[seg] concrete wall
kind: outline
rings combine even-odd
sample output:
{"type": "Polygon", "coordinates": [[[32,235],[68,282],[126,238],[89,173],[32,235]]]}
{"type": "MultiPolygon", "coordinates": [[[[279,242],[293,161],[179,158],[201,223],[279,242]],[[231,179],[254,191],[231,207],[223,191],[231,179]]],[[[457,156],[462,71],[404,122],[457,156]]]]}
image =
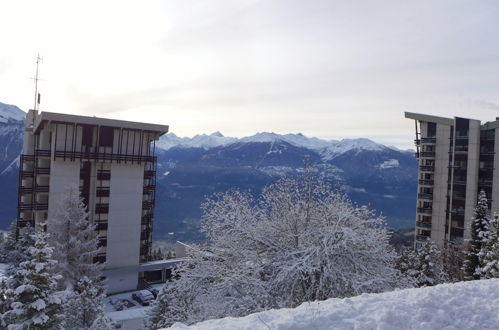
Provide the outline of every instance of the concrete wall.
{"type": "Polygon", "coordinates": [[[499,128],[495,129],[495,133],[494,152],[495,152],[493,164],[494,169],[493,174],[492,200],[491,210],[492,214],[499,213],[499,128]]]}
{"type": "Polygon", "coordinates": [[[466,192],[465,210],[464,235],[464,239],[470,239],[470,234],[469,230],[471,219],[473,215],[473,211],[476,205],[478,190],[479,159],[480,153],[480,121],[470,119],[469,126],[468,162],[467,167],[466,192]]]}
{"type": "Polygon", "coordinates": [[[450,126],[439,124],[437,124],[436,136],[435,161],[434,183],[433,194],[433,201],[431,238],[437,245],[442,246],[445,239],[445,228],[446,218],[448,181],[449,150],[450,146],[450,126]]]}
{"type": "Polygon", "coordinates": [[[51,218],[56,212],[63,198],[67,193],[69,188],[72,187],[78,189],[79,183],[80,163],[76,162],[59,160],[52,160],[51,165],[51,173],[49,181],[50,191],[48,205],[48,217],[51,218]]]}
{"type": "MultiPolygon", "coordinates": [[[[107,240],[107,269],[128,266],[138,265],[140,256],[140,242],[143,189],[143,185],[144,165],[120,164],[111,164],[111,175],[109,205],[107,240]]],[[[124,276],[113,278],[108,280],[109,292],[123,291],[128,290],[135,289],[137,284],[138,276],[136,274],[132,276],[124,276]]]]}

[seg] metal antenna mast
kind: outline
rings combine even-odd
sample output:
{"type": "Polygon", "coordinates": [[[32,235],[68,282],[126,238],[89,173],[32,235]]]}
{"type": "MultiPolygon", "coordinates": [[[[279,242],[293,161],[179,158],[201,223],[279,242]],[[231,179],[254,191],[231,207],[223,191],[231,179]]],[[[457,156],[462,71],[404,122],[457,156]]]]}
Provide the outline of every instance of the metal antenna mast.
{"type": "Polygon", "coordinates": [[[37,88],[39,77],[38,79],[39,63],[42,62],[43,62],[43,58],[41,58],[39,53],[37,56],[36,67],[36,73],[34,78],[33,78],[35,82],[35,95],[34,106],[34,110],[38,110],[38,109],[40,102],[40,95],[37,88]]]}

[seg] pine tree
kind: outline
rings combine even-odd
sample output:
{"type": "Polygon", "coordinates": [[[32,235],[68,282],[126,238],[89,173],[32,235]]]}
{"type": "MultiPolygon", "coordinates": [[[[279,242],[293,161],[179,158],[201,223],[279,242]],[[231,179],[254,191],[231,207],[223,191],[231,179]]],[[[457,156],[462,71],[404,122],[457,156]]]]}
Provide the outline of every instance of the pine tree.
{"type": "Polygon", "coordinates": [[[483,190],[479,193],[477,205],[474,210],[473,218],[471,222],[470,234],[471,238],[468,242],[468,247],[466,253],[466,258],[463,266],[465,274],[465,279],[468,280],[479,279],[480,275],[478,270],[482,268],[478,255],[482,247],[483,239],[483,233],[487,231],[488,223],[490,222],[490,218],[488,214],[488,203],[485,192],[483,190]]]}
{"type": "Polygon", "coordinates": [[[403,274],[414,280],[414,282],[417,287],[428,286],[444,283],[448,278],[443,266],[443,260],[440,252],[436,246],[430,239],[421,244],[421,246],[416,249],[407,248],[402,250],[396,265],[397,269],[403,274]]]}
{"type": "Polygon", "coordinates": [[[62,201],[61,201],[54,217],[48,220],[48,228],[51,233],[53,238],[51,242],[54,247],[54,258],[58,263],[55,271],[61,275],[65,282],[63,287],[70,288],[76,286],[78,280],[86,276],[97,285],[100,281],[102,265],[93,263],[93,259],[98,253],[98,238],[95,232],[95,226],[89,223],[86,208],[77,188],[70,188],[62,201]]]}
{"type": "Polygon", "coordinates": [[[16,245],[17,235],[17,220],[14,220],[10,225],[7,233],[4,238],[4,239],[0,253],[0,257],[3,263],[10,263],[11,261],[12,254],[16,249],[17,243],[16,245]]]}
{"type": "Polygon", "coordinates": [[[106,319],[103,307],[103,300],[104,296],[100,287],[95,285],[91,280],[86,277],[81,278],[73,289],[73,290],[68,296],[64,305],[66,328],[69,329],[84,329],[91,328],[94,323],[97,319],[100,319],[99,323],[103,323],[106,319]]]}
{"type": "Polygon", "coordinates": [[[51,260],[52,248],[47,245],[47,234],[40,231],[33,235],[35,241],[34,246],[27,248],[28,260],[21,262],[19,266],[8,283],[9,287],[7,294],[10,298],[11,303],[9,309],[4,316],[8,325],[8,329],[62,329],[62,309],[61,300],[56,291],[56,278],[51,271],[56,261],[51,260]],[[13,287],[13,283],[15,284],[20,283],[20,285],[13,287]]]}
{"type": "MultiPolygon", "coordinates": [[[[14,275],[17,270],[22,262],[28,261],[30,258],[29,250],[35,243],[34,235],[36,230],[28,223],[25,227],[19,229],[19,236],[16,241],[14,230],[9,233],[8,244],[13,244],[12,248],[9,247],[8,259],[9,266],[6,271],[7,277],[16,278],[14,275]]],[[[12,282],[10,286],[17,286],[20,284],[12,282]]]]}
{"type": "Polygon", "coordinates": [[[478,252],[479,263],[481,266],[477,271],[481,278],[499,278],[499,220],[497,215],[490,219],[487,232],[484,232],[482,236],[483,241],[481,249],[479,253],[478,252]]]}

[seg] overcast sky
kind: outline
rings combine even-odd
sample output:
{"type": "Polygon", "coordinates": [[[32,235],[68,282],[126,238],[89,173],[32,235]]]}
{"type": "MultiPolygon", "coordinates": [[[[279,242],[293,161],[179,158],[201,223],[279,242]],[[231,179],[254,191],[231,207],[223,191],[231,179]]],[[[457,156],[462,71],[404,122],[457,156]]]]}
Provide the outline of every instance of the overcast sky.
{"type": "Polygon", "coordinates": [[[185,136],[220,131],[227,136],[246,136],[258,132],[297,133],[324,138],[368,137],[376,141],[405,148],[411,147],[414,133],[414,122],[403,118],[403,111],[419,112],[444,116],[465,116],[487,121],[499,116],[499,1],[387,1],[261,0],[95,1],[16,1],[0,1],[0,102],[14,104],[25,110],[33,107],[35,59],[38,52],[45,58],[40,68],[41,110],[168,124],[175,134],[185,136]]]}

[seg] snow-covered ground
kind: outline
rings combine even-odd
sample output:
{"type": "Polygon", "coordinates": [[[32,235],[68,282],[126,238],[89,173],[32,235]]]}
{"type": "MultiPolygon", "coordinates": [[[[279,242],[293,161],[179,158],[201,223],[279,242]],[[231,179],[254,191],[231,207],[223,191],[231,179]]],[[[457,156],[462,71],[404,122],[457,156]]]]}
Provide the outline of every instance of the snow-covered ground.
{"type": "Polygon", "coordinates": [[[499,329],[499,279],[494,279],[450,284],[444,284],[433,287],[401,290],[378,294],[365,294],[355,297],[344,299],[331,299],[320,302],[305,303],[294,309],[271,310],[253,314],[240,318],[226,318],[202,322],[189,327],[178,323],[169,329],[266,329],[291,329],[295,330],[322,329],[461,329],[499,329]]]}

